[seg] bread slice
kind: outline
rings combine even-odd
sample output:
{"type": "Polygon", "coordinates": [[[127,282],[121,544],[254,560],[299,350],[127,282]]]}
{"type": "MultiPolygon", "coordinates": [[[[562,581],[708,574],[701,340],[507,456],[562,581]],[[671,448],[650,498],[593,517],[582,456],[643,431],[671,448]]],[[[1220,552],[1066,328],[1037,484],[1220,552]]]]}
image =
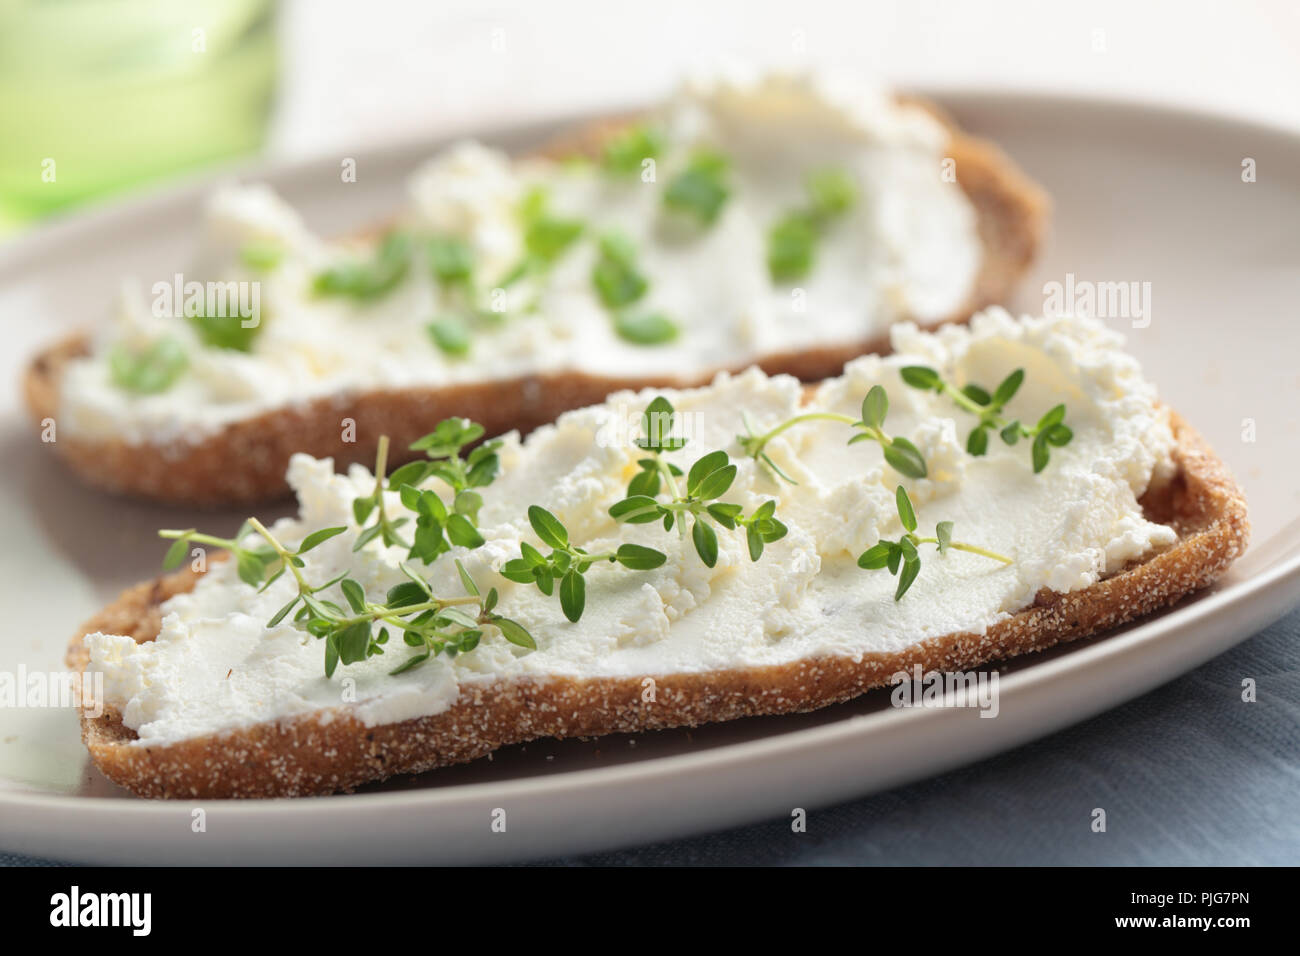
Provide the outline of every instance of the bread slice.
{"type": "MultiPolygon", "coordinates": [[[[135,736],[110,709],[96,717],[82,711],[83,738],[94,762],[107,777],[140,796],[156,798],[271,797],[330,793],[392,776],[472,760],[507,745],[542,737],[588,736],[686,726],[750,716],[808,711],[853,698],[918,664],[924,671],[965,669],[1035,651],[1110,629],[1166,606],[1214,581],[1245,548],[1249,531],[1244,497],[1223,463],[1195,431],[1173,415],[1175,478],[1140,502],[1148,518],[1171,526],[1179,536],[1176,545],[1079,591],[1063,594],[1043,590],[1031,605],[981,634],[954,633],[917,642],[902,653],[870,655],[861,660],[827,655],[789,665],[602,679],[518,678],[465,686],[453,707],[437,715],[367,728],[346,708],[269,723],[155,748],[132,745],[135,736]],[[656,702],[641,699],[644,677],[655,678],[656,702]]],[[[68,651],[68,665],[80,673],[90,660],[82,636],[97,632],[132,636],[138,643],[153,640],[160,627],[159,605],[172,595],[192,589],[198,576],[186,570],[131,588],[84,625],[68,651]]]]}
{"type": "MultiPolygon", "coordinates": [[[[379,434],[389,434],[398,464],[408,445],[446,417],[463,416],[482,423],[489,435],[517,429],[525,433],[570,409],[600,402],[612,391],[650,387],[691,387],[712,381],[717,368],[694,376],[618,378],[576,373],[542,374],[517,379],[451,386],[393,389],[330,397],[234,422],[199,443],[178,442],[165,446],[61,436],[53,444],[58,454],[89,484],[114,492],[169,503],[208,506],[249,504],[286,494],[285,469],[294,452],[333,458],[339,466],[373,461],[379,434]],[[355,419],[355,442],[344,442],[339,421],[355,419]]],[[[976,210],[983,260],[968,303],[943,321],[964,321],[985,306],[1004,301],[1035,255],[1045,232],[1048,206],[1045,195],[994,145],[964,134],[933,106],[920,103],[944,123],[952,138],[947,153],[954,161],[959,184],[976,210]]],[[[24,389],[28,408],[37,424],[58,417],[62,372],[70,360],[89,354],[89,336],[79,333],[37,354],[26,370],[24,389]]],[[[848,360],[864,353],[888,351],[888,331],[871,339],[846,345],[769,355],[730,370],[757,363],[768,374],[788,373],[809,382],[836,375],[848,360]]],[[[629,121],[618,120],[592,124],[540,150],[545,156],[595,154],[605,141],[629,121]]]]}

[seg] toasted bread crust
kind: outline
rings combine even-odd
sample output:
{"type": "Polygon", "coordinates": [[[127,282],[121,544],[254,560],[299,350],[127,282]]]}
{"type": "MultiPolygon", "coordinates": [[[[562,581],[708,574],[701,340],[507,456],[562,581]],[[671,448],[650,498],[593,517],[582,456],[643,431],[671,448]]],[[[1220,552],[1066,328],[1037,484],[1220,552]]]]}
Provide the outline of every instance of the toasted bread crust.
{"type": "MultiPolygon", "coordinates": [[[[267,797],[330,793],[391,776],[472,760],[503,746],[540,737],[586,736],[694,725],[742,717],[807,711],[848,700],[919,664],[923,670],[962,670],[1101,632],[1166,606],[1214,581],[1245,548],[1249,533],[1244,497],[1224,465],[1190,427],[1175,416],[1177,478],[1142,502],[1151,518],[1170,524],[1179,534],[1177,545],[1087,588],[1064,595],[1043,590],[1034,604],[981,634],[957,633],[922,641],[902,653],[810,659],[787,665],[696,673],[597,679],[548,678],[508,679],[462,686],[459,700],[443,714],[368,728],[343,707],[330,711],[327,723],[316,714],[157,747],[140,746],[117,714],[82,715],[83,739],[96,765],[106,776],[140,796],[156,798],[267,797]],[[652,704],[642,698],[644,677],[654,677],[657,698],[652,704]]],[[[69,648],[68,664],[80,673],[89,661],[82,637],[96,631],[128,635],[141,642],[154,639],[160,625],[159,603],[194,586],[197,576],[186,571],[133,587],[84,626],[69,648]]]]}
{"type": "MultiPolygon", "coordinates": [[[[51,444],[85,482],[112,492],[169,503],[203,506],[237,505],[269,500],[286,494],[285,470],[294,452],[333,458],[338,466],[373,461],[379,435],[389,434],[397,465],[410,444],[444,418],[461,415],[482,423],[489,435],[517,428],[524,432],[554,419],[563,411],[601,402],[610,393],[624,388],[697,386],[709,383],[717,369],[703,374],[679,377],[618,378],[578,373],[551,374],[446,387],[394,389],[341,395],[235,422],[197,443],[178,441],[166,446],[61,436],[51,444]],[[344,419],[354,420],[355,441],[344,441],[344,419]]],[[[1045,195],[997,147],[959,132],[936,108],[922,103],[945,123],[951,134],[949,157],[955,160],[958,182],[975,208],[984,257],[969,303],[944,321],[965,321],[977,310],[1004,299],[1031,262],[1045,231],[1048,205],[1045,195]]],[[[28,408],[37,423],[57,419],[62,371],[69,361],[89,353],[88,337],[76,334],[40,353],[26,369],[24,388],[28,408]]],[[[887,334],[857,343],[772,355],[738,365],[734,371],[755,363],[770,374],[787,373],[809,382],[838,374],[848,360],[866,353],[888,351],[887,334]]],[[[549,156],[592,152],[627,121],[594,123],[541,150],[549,156]]]]}

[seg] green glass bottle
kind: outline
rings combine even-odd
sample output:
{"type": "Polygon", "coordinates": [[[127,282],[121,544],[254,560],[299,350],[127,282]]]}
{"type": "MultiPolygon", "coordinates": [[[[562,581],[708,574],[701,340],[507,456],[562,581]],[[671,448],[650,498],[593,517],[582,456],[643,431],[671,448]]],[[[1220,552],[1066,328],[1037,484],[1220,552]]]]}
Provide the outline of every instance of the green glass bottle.
{"type": "Polygon", "coordinates": [[[0,0],[0,232],[59,210],[180,171],[251,152],[261,147],[272,102],[277,69],[275,0],[0,0]]]}

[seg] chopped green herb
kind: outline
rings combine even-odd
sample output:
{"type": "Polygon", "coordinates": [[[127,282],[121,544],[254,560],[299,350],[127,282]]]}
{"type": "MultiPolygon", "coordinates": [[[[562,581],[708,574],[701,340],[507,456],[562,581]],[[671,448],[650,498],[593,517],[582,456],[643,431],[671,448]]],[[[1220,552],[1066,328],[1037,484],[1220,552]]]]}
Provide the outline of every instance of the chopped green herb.
{"type": "Polygon", "coordinates": [[[283,245],[271,240],[252,240],[241,247],[239,255],[240,261],[249,268],[261,272],[269,272],[276,268],[283,259],[285,252],[283,245]]]}
{"type": "Polygon", "coordinates": [[[525,246],[529,254],[548,264],[553,262],[578,239],[584,230],[584,224],[580,221],[560,218],[547,215],[536,220],[529,225],[525,235],[525,246]]]}
{"type": "Polygon", "coordinates": [[[555,216],[548,209],[549,195],[543,187],[538,186],[529,190],[520,203],[518,214],[522,224],[525,254],[497,283],[498,287],[505,288],[527,276],[545,271],[582,236],[586,228],[582,221],[555,216]]]}
{"type": "Polygon", "coordinates": [[[338,263],[317,275],[313,281],[313,290],[317,295],[346,297],[363,301],[380,297],[389,292],[403,279],[409,270],[412,248],[411,237],[401,232],[391,232],[382,239],[371,259],[338,263]]]}
{"type": "Polygon", "coordinates": [[[643,126],[634,126],[611,139],[604,148],[602,160],[604,169],[611,174],[622,176],[632,175],[641,171],[644,160],[658,158],[664,148],[663,136],[656,130],[643,126]]]}
{"type": "Polygon", "coordinates": [[[726,181],[728,162],[723,156],[711,151],[700,151],[693,156],[687,166],[670,181],[664,195],[664,205],[670,209],[688,214],[704,225],[711,225],[716,219],[730,195],[730,189],[726,181]]]}
{"type": "Polygon", "coordinates": [[[648,284],[645,278],[636,270],[635,263],[636,250],[630,239],[621,234],[611,233],[602,237],[599,244],[599,256],[592,270],[592,280],[599,296],[606,307],[615,310],[635,302],[644,295],[648,284]]]}
{"type": "Polygon", "coordinates": [[[466,241],[455,237],[437,237],[430,240],[428,246],[429,263],[435,276],[444,285],[460,283],[468,283],[472,276],[474,264],[473,250],[466,241]]]}
{"type": "Polygon", "coordinates": [[[168,335],[154,341],[142,350],[132,350],[121,344],[115,345],[109,353],[109,369],[112,383],[124,390],[140,394],[153,394],[165,391],[171,387],[188,365],[188,359],[183,348],[177,340],[168,335]]]}
{"type": "Polygon", "coordinates": [[[841,215],[853,206],[857,199],[857,186],[853,179],[843,170],[828,168],[815,171],[809,174],[806,185],[811,201],[811,210],[818,219],[828,219],[841,215]]]}
{"type": "Polygon", "coordinates": [[[449,356],[460,357],[469,354],[471,343],[470,330],[464,321],[454,314],[437,317],[425,327],[438,348],[449,356]]]}
{"type": "Polygon", "coordinates": [[[614,320],[616,333],[623,339],[636,345],[660,345],[673,341],[679,333],[678,326],[671,320],[659,313],[636,314],[628,313],[618,313],[614,320]]]}
{"type": "Polygon", "coordinates": [[[520,216],[524,224],[524,243],[527,254],[534,260],[546,265],[553,263],[582,235],[586,225],[578,220],[559,217],[548,211],[549,198],[547,193],[539,187],[530,191],[521,204],[520,216]]]}
{"type": "Polygon", "coordinates": [[[848,174],[836,169],[822,169],[809,174],[806,184],[810,202],[808,208],[788,213],[775,223],[768,234],[767,261],[769,272],[774,281],[783,282],[797,280],[809,274],[815,263],[817,242],[831,221],[851,208],[857,197],[856,186],[848,174]]]}
{"type": "Polygon", "coordinates": [[[620,233],[611,233],[602,237],[599,244],[599,256],[592,270],[592,282],[601,301],[612,313],[616,333],[625,340],[640,345],[659,345],[673,340],[678,335],[678,326],[667,317],[658,313],[632,313],[626,308],[643,297],[648,287],[647,279],[637,270],[635,262],[636,250],[630,239],[620,233]]]}
{"type": "Polygon", "coordinates": [[[818,233],[812,218],[807,213],[797,212],[786,215],[773,226],[768,236],[767,251],[767,262],[770,275],[776,281],[788,281],[801,278],[810,272],[814,262],[816,244],[818,233]]]}
{"type": "Polygon", "coordinates": [[[201,340],[204,344],[212,347],[247,352],[251,351],[253,344],[261,329],[261,316],[243,318],[237,311],[233,314],[195,315],[189,318],[201,340]]]}

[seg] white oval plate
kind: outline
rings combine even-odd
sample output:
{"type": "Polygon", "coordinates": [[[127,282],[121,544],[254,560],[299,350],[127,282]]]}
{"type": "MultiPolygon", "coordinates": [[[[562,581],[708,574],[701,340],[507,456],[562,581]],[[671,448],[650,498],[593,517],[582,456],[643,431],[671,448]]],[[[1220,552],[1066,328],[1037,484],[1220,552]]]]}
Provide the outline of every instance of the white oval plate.
{"type": "MultiPolygon", "coordinates": [[[[1014,662],[1002,672],[999,716],[981,720],[974,709],[893,709],[882,692],[813,714],[745,720],[687,731],[527,744],[476,763],[389,782],[357,794],[292,801],[206,801],[204,832],[194,832],[194,804],[136,801],[97,774],[81,749],[73,713],[57,709],[0,709],[0,847],[29,854],[89,862],[192,863],[361,863],[488,862],[595,850],[735,825],[862,795],[990,755],[1081,720],[1169,680],[1257,631],[1300,600],[1300,486],[1297,480],[1300,326],[1294,321],[1300,274],[1300,136],[1195,113],[1078,99],[966,91],[935,94],[969,130],[996,140],[1052,193],[1056,233],[1016,305],[1039,313],[1046,281],[1150,282],[1150,325],[1134,330],[1132,318],[1115,319],[1164,397],[1210,439],[1246,486],[1255,530],[1254,546],[1218,587],[1135,627],[1014,662]],[[1244,160],[1254,159],[1257,182],[1241,179],[1244,160]]],[[[0,671],[56,669],[75,626],[127,585],[156,573],[162,551],[154,529],[190,518],[81,489],[36,439],[10,387],[0,411],[0,569],[7,620],[0,636],[0,671]]],[[[101,320],[120,275],[167,276],[185,266],[208,179],[46,227],[0,250],[0,311],[6,332],[0,378],[13,383],[35,349],[73,326],[101,320]]],[[[341,184],[338,157],[248,171],[280,188],[322,231],[339,232],[373,221],[398,203],[404,175],[440,144],[420,142],[358,155],[358,182],[341,184]]],[[[548,123],[483,136],[510,149],[527,147],[563,125],[548,123]]],[[[203,521],[233,531],[242,515],[220,513],[203,521]]]]}

